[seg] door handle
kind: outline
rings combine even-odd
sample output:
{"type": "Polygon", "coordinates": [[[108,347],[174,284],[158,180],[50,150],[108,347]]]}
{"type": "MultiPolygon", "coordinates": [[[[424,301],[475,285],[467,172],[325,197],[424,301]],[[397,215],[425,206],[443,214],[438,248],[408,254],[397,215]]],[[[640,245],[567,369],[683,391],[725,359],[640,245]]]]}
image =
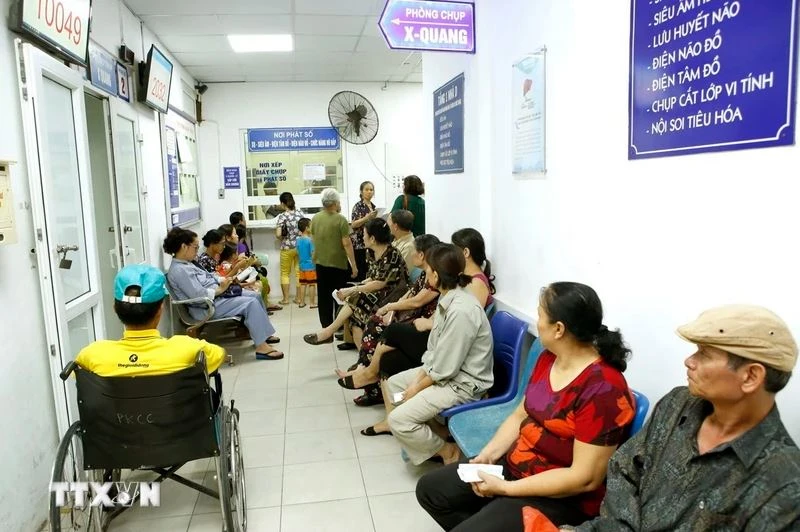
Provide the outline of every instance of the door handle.
{"type": "Polygon", "coordinates": [[[74,251],[78,251],[79,247],[76,245],[62,245],[60,244],[56,246],[56,252],[59,254],[66,254],[67,252],[74,251]]]}
{"type": "Polygon", "coordinates": [[[114,249],[110,249],[109,252],[112,268],[115,270],[119,270],[117,255],[114,249]]]}

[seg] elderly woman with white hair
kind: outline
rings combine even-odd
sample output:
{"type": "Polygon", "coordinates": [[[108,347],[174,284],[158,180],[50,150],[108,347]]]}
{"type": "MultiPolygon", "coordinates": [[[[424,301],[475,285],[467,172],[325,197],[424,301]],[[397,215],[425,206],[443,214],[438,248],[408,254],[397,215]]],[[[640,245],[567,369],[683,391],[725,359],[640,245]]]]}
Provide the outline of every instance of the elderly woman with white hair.
{"type": "Polygon", "coordinates": [[[333,323],[335,316],[335,304],[332,293],[346,286],[349,278],[356,278],[358,274],[352,242],[350,236],[351,229],[348,220],[340,213],[341,209],[339,192],[329,187],[321,192],[323,210],[312,217],[311,228],[315,248],[314,257],[316,265],[317,282],[319,298],[318,309],[321,327],[326,328],[333,323]]]}

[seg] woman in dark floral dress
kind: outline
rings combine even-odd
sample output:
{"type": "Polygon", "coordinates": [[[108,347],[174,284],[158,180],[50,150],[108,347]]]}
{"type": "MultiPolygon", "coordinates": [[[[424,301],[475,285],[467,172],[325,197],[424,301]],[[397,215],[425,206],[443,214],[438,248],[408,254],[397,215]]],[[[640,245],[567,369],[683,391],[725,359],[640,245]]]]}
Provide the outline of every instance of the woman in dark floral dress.
{"type": "Polygon", "coordinates": [[[313,345],[330,342],[335,332],[343,326],[346,321],[350,320],[354,342],[358,346],[367,323],[379,304],[398,299],[402,290],[407,290],[408,274],[404,258],[396,248],[391,245],[391,235],[387,222],[382,219],[373,219],[366,224],[365,243],[368,249],[368,268],[367,277],[363,283],[355,286],[337,291],[337,297],[345,303],[334,322],[329,326],[316,333],[305,335],[303,340],[313,345]]]}
{"type": "MultiPolygon", "coordinates": [[[[372,360],[376,348],[384,339],[385,330],[392,325],[398,323],[409,323],[420,317],[430,317],[436,309],[439,293],[427,286],[424,271],[417,279],[406,294],[396,302],[386,304],[378,309],[368,320],[363,337],[358,360],[347,372],[337,370],[340,385],[347,388],[355,389],[378,381],[379,360],[372,360]]],[[[421,235],[414,240],[415,252],[412,258],[415,266],[424,269],[425,252],[440,240],[433,235],[421,235]]]]}

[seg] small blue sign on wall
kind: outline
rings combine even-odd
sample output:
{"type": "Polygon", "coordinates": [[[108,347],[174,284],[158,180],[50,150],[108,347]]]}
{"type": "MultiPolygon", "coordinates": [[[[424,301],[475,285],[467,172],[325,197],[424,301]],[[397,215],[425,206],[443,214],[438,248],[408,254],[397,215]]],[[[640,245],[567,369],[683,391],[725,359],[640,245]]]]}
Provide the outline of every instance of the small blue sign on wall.
{"type": "Polygon", "coordinates": [[[248,140],[248,152],[297,151],[339,150],[340,145],[338,132],[333,127],[312,128],[269,128],[251,129],[247,130],[248,140]]]}
{"type": "Polygon", "coordinates": [[[240,175],[240,167],[223,167],[224,183],[224,189],[237,189],[241,188],[240,175]]]}
{"type": "Polygon", "coordinates": [[[464,74],[463,73],[434,91],[433,98],[434,138],[434,174],[459,173],[464,172],[464,74]]]}
{"type": "Polygon", "coordinates": [[[118,87],[117,62],[115,57],[90,40],[88,45],[89,65],[90,80],[93,85],[101,89],[114,96],[118,95],[118,87]]]}
{"type": "Polygon", "coordinates": [[[629,159],[794,144],[797,40],[796,35],[796,0],[732,0],[682,0],[671,2],[655,2],[651,0],[633,0],[631,18],[629,140],[629,159]]]}

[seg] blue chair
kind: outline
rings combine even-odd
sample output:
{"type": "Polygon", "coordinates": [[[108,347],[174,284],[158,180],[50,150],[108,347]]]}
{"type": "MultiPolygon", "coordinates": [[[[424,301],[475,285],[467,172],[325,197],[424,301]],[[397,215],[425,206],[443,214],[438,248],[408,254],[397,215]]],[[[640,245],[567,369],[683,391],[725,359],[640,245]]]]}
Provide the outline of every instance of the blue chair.
{"type": "Polygon", "coordinates": [[[488,305],[485,309],[485,313],[487,317],[491,318],[495,307],[495,302],[493,301],[492,303],[488,305]]]}
{"type": "Polygon", "coordinates": [[[526,364],[518,385],[516,395],[511,399],[505,402],[454,414],[449,420],[448,426],[451,434],[462,451],[468,457],[475,457],[494,435],[502,422],[509,416],[522,400],[536,362],[543,349],[541,342],[537,338],[528,352],[526,364]]]}
{"type": "Polygon", "coordinates": [[[452,407],[440,413],[443,418],[449,418],[457,413],[483,407],[507,402],[512,399],[519,376],[522,354],[522,347],[525,333],[528,327],[526,323],[505,311],[499,311],[491,318],[491,325],[494,347],[493,351],[494,363],[494,383],[488,394],[488,398],[452,407]]]}
{"type": "Polygon", "coordinates": [[[648,398],[636,390],[632,390],[635,401],[635,414],[634,419],[629,429],[629,433],[628,438],[633,437],[641,429],[644,424],[650,407],[650,403],[648,398]]]}

